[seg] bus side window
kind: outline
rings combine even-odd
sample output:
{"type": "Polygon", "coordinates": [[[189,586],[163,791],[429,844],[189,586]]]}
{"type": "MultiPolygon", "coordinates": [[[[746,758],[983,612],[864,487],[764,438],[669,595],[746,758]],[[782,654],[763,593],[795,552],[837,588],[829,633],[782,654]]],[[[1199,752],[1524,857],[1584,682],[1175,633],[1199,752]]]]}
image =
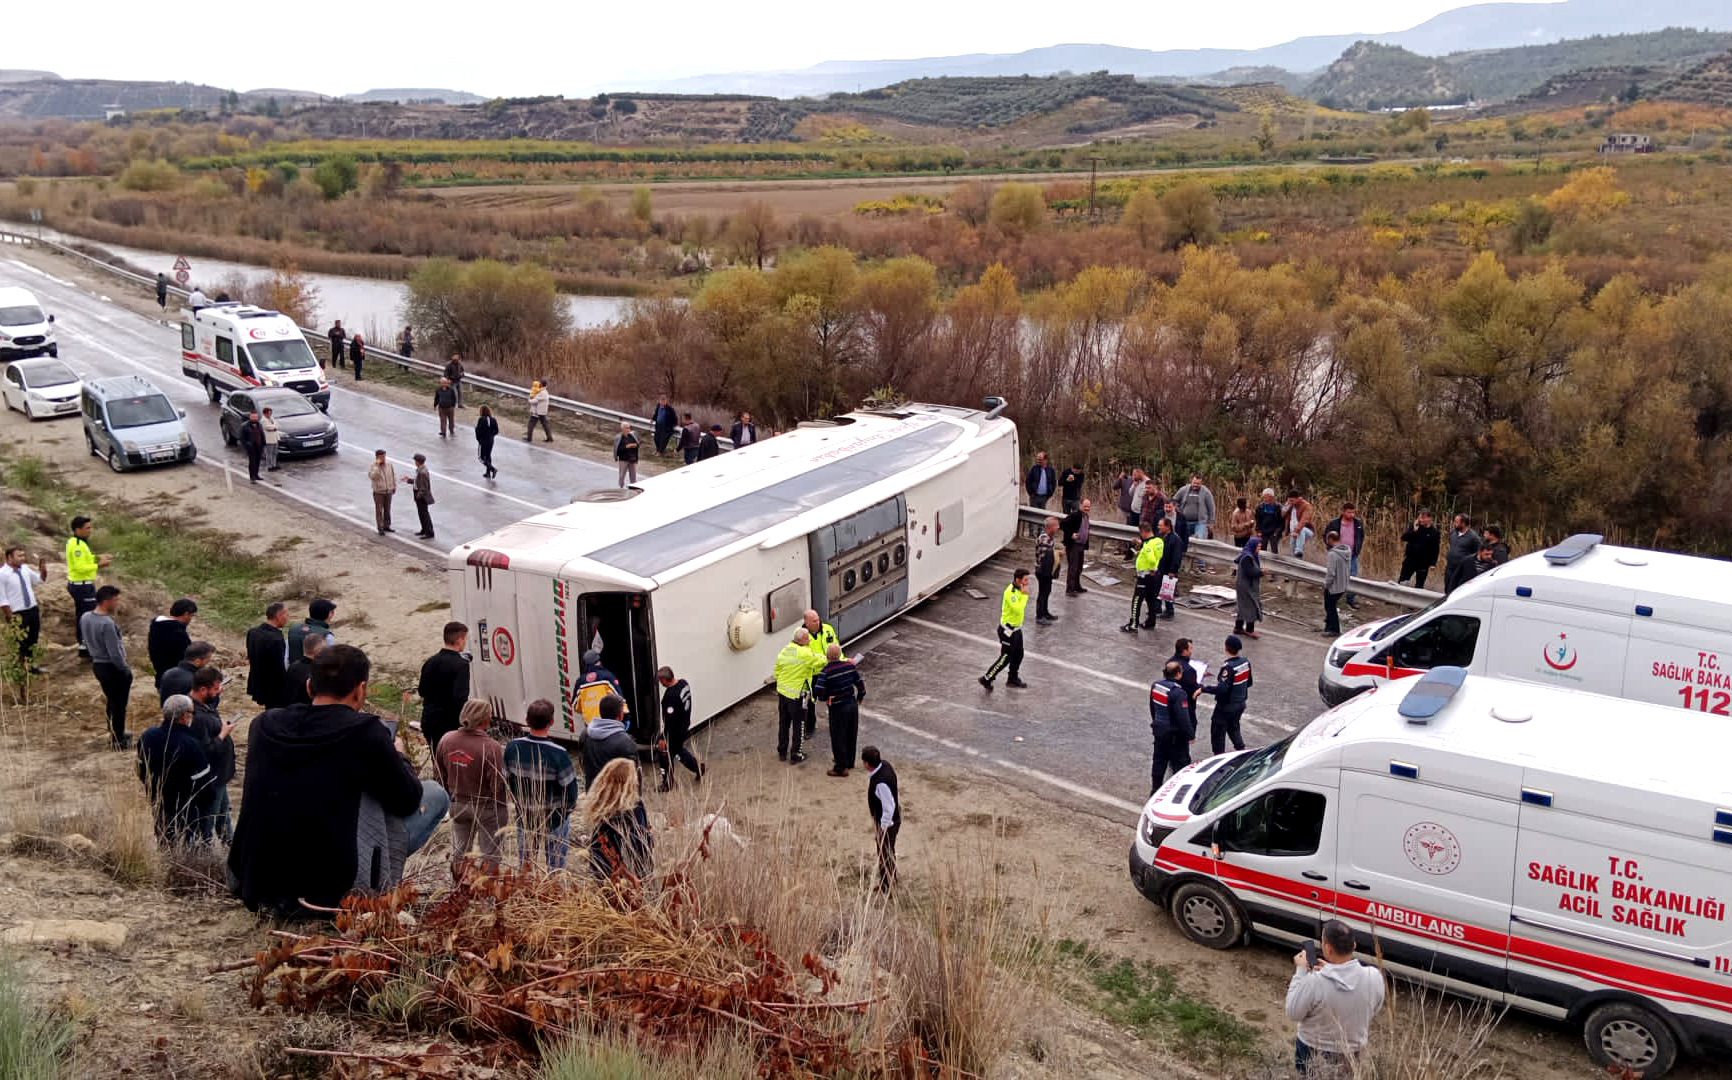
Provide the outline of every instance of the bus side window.
{"type": "Polygon", "coordinates": [[[196,352],[195,329],[190,323],[180,323],[182,348],[186,352],[196,352]]]}
{"type": "Polygon", "coordinates": [[[780,586],[770,591],[766,598],[766,623],[768,633],[774,633],[801,622],[808,605],[808,595],[805,581],[801,579],[780,586]]]}
{"type": "Polygon", "coordinates": [[[218,361],[226,365],[233,366],[235,362],[235,352],[233,343],[229,338],[218,335],[215,340],[215,354],[218,361]]]}
{"type": "Polygon", "coordinates": [[[1472,616],[1452,614],[1438,617],[1404,634],[1391,646],[1395,665],[1404,668],[1429,669],[1441,666],[1470,667],[1474,658],[1481,619],[1472,616]]]}

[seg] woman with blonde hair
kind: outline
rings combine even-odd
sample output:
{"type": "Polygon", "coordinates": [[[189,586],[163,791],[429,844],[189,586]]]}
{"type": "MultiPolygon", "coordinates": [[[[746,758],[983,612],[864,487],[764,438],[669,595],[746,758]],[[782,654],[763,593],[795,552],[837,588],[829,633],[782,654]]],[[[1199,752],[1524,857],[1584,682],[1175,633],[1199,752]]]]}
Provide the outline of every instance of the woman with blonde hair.
{"type": "Polygon", "coordinates": [[[584,816],[590,832],[589,853],[591,868],[598,878],[605,880],[624,874],[642,880],[653,870],[653,837],[644,807],[639,796],[640,784],[636,762],[625,758],[617,758],[607,763],[596,776],[584,800],[584,816]]]}

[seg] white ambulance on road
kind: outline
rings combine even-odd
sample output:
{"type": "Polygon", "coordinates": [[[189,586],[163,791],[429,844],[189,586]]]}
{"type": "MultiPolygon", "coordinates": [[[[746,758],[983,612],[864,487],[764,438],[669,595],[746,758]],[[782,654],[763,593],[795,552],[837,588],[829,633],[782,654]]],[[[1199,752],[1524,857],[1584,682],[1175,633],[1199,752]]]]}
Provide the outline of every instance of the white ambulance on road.
{"type": "Polygon", "coordinates": [[[262,386],[287,387],[308,396],[320,409],[329,409],[330,393],[323,371],[299,327],[287,315],[236,302],[223,302],[183,314],[181,352],[182,373],[203,383],[212,403],[217,403],[225,393],[262,386]]]}
{"type": "Polygon", "coordinates": [[[1358,626],[1332,642],[1318,683],[1324,703],[1334,705],[1386,681],[1415,675],[1439,666],[1460,666],[1474,673],[1577,689],[1726,716],[1732,715],[1732,562],[1603,544],[1599,535],[1576,535],[1548,550],[1519,558],[1472,580],[1424,610],[1358,626]]]}
{"type": "Polygon", "coordinates": [[[1144,896],[1170,909],[1184,935],[1201,944],[1225,949],[1254,934],[1291,944],[1318,935],[1320,920],[1340,917],[1392,971],[1425,983],[1581,1026],[1591,1057],[1656,1079],[1683,1053],[1732,1054],[1732,749],[1732,726],[1715,717],[1681,715],[1656,705],[1471,675],[1458,668],[1441,668],[1352,699],[1275,745],[1193,763],[1159,788],[1143,810],[1129,856],[1131,877],[1144,896]]]}

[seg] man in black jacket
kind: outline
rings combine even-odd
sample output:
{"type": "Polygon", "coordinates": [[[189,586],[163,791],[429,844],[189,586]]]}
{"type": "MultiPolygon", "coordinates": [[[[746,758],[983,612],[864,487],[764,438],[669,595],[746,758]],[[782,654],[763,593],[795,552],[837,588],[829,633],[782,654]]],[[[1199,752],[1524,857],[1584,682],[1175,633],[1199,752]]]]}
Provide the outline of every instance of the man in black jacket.
{"type": "Polygon", "coordinates": [[[1411,576],[1414,580],[1414,588],[1423,589],[1429,572],[1436,565],[1441,549],[1441,535],[1434,523],[1430,509],[1421,509],[1411,527],[1403,532],[1400,538],[1404,545],[1404,555],[1397,584],[1405,584],[1411,576]]]}
{"type": "Polygon", "coordinates": [[[1195,668],[1192,663],[1193,644],[1190,638],[1181,637],[1175,640],[1174,654],[1169,658],[1169,662],[1177,662],[1182,666],[1177,680],[1186,692],[1185,704],[1192,712],[1192,726],[1194,735],[1195,721],[1195,705],[1200,692],[1200,681],[1195,668]]]}
{"type": "Polygon", "coordinates": [[[1161,678],[1151,685],[1150,698],[1151,733],[1153,746],[1151,768],[1151,795],[1158,790],[1169,772],[1177,772],[1190,763],[1189,747],[1196,734],[1196,719],[1186,691],[1179,681],[1189,664],[1175,658],[1164,665],[1161,678]]]}
{"type": "Polygon", "coordinates": [[[618,474],[618,487],[625,488],[630,484],[637,484],[637,464],[639,459],[640,443],[630,423],[622,421],[613,448],[613,457],[617,464],[618,474]]]}
{"type": "Polygon", "coordinates": [[[468,626],[458,620],[445,623],[442,634],[443,647],[423,663],[416,691],[422,703],[421,728],[431,752],[436,752],[442,737],[459,726],[461,711],[470,694],[470,660],[463,654],[467,644],[468,626]]]}
{"type": "Polygon", "coordinates": [[[283,917],[314,916],[303,904],[335,908],[350,891],[391,889],[400,881],[404,860],[429,840],[450,802],[440,785],[419,780],[390,729],[376,714],[364,713],[370,664],[364,652],[350,645],[334,645],[323,651],[312,666],[312,705],[269,710],[253,721],[240,811],[227,864],[228,886],[248,909],[283,917]]]}
{"type": "Polygon", "coordinates": [[[152,805],[157,840],[168,847],[197,840],[212,794],[212,769],[192,727],[194,703],[184,695],[174,695],[163,703],[163,722],[140,735],[137,751],[137,772],[152,805]]]}
{"type": "Polygon", "coordinates": [[[658,456],[665,455],[673,434],[679,427],[677,413],[672,407],[666,394],[661,394],[652,417],[654,445],[658,456]]]}
{"type": "Polygon", "coordinates": [[[705,767],[685,744],[689,736],[692,707],[691,688],[686,680],[676,679],[671,668],[664,665],[657,670],[657,681],[665,689],[661,699],[662,729],[652,756],[661,771],[660,790],[665,792],[672,788],[673,762],[678,759],[698,780],[703,778],[705,767]]]}
{"type": "Polygon", "coordinates": [[[598,704],[599,716],[587,725],[577,742],[577,763],[584,776],[586,790],[605,765],[617,757],[637,762],[637,742],[620,721],[625,708],[623,698],[609,694],[598,704]]]}
{"type": "Polygon", "coordinates": [[[1271,488],[1264,488],[1261,494],[1261,499],[1254,511],[1255,532],[1261,537],[1263,551],[1272,556],[1277,553],[1276,544],[1285,531],[1285,513],[1283,505],[1275,500],[1275,491],[1271,488]]]}
{"type": "Polygon", "coordinates": [[[449,378],[442,378],[434,393],[433,402],[439,421],[441,439],[455,434],[455,424],[454,411],[457,405],[457,395],[452,382],[449,378]]]}
{"type": "Polygon", "coordinates": [[[308,684],[310,680],[312,661],[327,645],[327,640],[323,635],[311,634],[303,637],[301,641],[302,655],[289,665],[285,677],[285,704],[311,704],[311,696],[308,684]]]}
{"type": "Polygon", "coordinates": [[[834,777],[846,777],[854,766],[858,726],[859,705],[865,698],[866,686],[854,662],[845,658],[840,645],[832,643],[826,649],[827,664],[814,678],[813,699],[826,701],[834,764],[826,775],[834,777]]]}
{"type": "Polygon", "coordinates": [[[893,890],[897,878],[895,846],[902,818],[898,783],[895,770],[882,758],[877,746],[867,746],[861,750],[861,759],[869,769],[868,788],[868,808],[873,820],[879,867],[878,890],[887,893],[893,890]]]}
{"type": "Polygon", "coordinates": [[[1452,521],[1445,564],[1445,595],[1449,594],[1476,575],[1475,564],[1481,544],[1481,537],[1471,527],[1470,518],[1464,514],[1457,514],[1452,521]]]}
{"type": "Polygon", "coordinates": [[[1083,465],[1073,464],[1060,475],[1059,482],[1064,513],[1068,515],[1073,513],[1079,508],[1081,501],[1081,491],[1085,476],[1083,465]]]}
{"type": "Polygon", "coordinates": [[[258,413],[254,411],[249,413],[247,419],[240,428],[238,439],[247,456],[249,479],[251,483],[258,483],[260,479],[260,470],[264,453],[266,436],[258,413]]]}
{"type": "Polygon", "coordinates": [[[158,615],[150,625],[147,638],[147,652],[154,671],[159,692],[163,675],[181,662],[191,641],[188,627],[199,606],[192,599],[183,597],[173,602],[167,615],[158,615]]]}
{"type": "MultiPolygon", "coordinates": [[[[1170,576],[1176,579],[1180,572],[1186,545],[1174,532],[1172,521],[1163,516],[1157,523],[1157,531],[1163,545],[1162,554],[1157,571],[1158,578],[1157,589],[1164,590],[1166,577],[1170,576]]],[[[1152,611],[1151,618],[1176,619],[1174,600],[1167,599],[1151,605],[1152,611]]]]}
{"type": "Polygon", "coordinates": [[[719,438],[722,432],[721,424],[712,424],[708,432],[701,436],[696,453],[696,460],[700,461],[714,458],[720,453],[719,438]]]}
{"type": "Polygon", "coordinates": [[[1057,553],[1055,549],[1055,541],[1060,525],[1060,518],[1048,517],[1035,541],[1034,571],[1037,582],[1037,623],[1046,624],[1057,620],[1048,610],[1053,580],[1057,571],[1057,553]]]}
{"type": "Polygon", "coordinates": [[[232,739],[233,723],[223,721],[218,710],[223,679],[221,669],[206,665],[195,673],[190,697],[193,702],[192,730],[197,737],[212,771],[212,791],[200,827],[200,835],[207,841],[214,836],[228,843],[233,839],[228,786],[236,774],[236,755],[232,739]]]}
{"type": "Polygon", "coordinates": [[[1042,451],[1035,455],[1034,463],[1030,468],[1025,478],[1025,488],[1030,506],[1039,509],[1044,509],[1047,502],[1056,489],[1056,471],[1049,465],[1046,453],[1042,451]]]}
{"type": "Polygon", "coordinates": [[[1060,524],[1065,553],[1067,581],[1065,595],[1079,595],[1090,591],[1080,583],[1086,556],[1091,525],[1090,518],[1091,500],[1083,497],[1076,509],[1070,511],[1060,524]]]}
{"type": "Polygon", "coordinates": [[[214,654],[214,647],[210,642],[198,641],[187,645],[180,663],[162,673],[158,681],[159,701],[164,701],[175,693],[190,696],[196,672],[210,663],[214,654]]]}
{"type": "Polygon", "coordinates": [[[347,337],[340,320],[336,320],[328,333],[330,359],[333,366],[337,368],[345,367],[346,352],[345,348],[347,337]]]}
{"type": "Polygon", "coordinates": [[[738,421],[733,424],[730,434],[730,438],[736,449],[754,443],[758,440],[757,426],[752,422],[750,412],[742,412],[738,421]]]}
{"type": "Polygon", "coordinates": [[[274,708],[283,704],[284,680],[288,661],[287,642],[283,629],[288,621],[286,604],[274,601],[265,609],[265,621],[247,632],[246,647],[249,666],[247,689],[249,696],[263,708],[274,708]]]}

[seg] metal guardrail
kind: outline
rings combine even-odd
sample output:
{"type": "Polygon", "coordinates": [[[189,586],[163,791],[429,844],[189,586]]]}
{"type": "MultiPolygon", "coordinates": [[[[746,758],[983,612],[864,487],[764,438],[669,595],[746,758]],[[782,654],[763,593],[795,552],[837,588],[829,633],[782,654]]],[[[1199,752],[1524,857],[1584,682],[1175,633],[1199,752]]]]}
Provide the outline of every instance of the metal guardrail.
{"type": "MultiPolygon", "coordinates": [[[[47,248],[117,277],[154,290],[156,278],[133,272],[55,241],[0,229],[0,242],[47,248]]],[[[653,419],[578,400],[550,395],[550,408],[615,425],[621,422],[628,422],[647,431],[653,428],[653,419]]],[[[406,356],[368,345],[364,347],[364,358],[391,363],[407,370],[438,377],[443,375],[443,364],[406,356]]],[[[506,397],[527,400],[530,389],[500,380],[465,373],[463,381],[466,388],[486,390],[506,397]]],[[[328,336],[325,331],[303,326],[300,330],[314,347],[328,346],[328,336]]],[[[190,291],[170,283],[169,295],[184,299],[190,296],[190,291]]],[[[718,436],[718,442],[726,449],[733,449],[732,440],[718,436]]]]}
{"type": "MultiPolygon", "coordinates": [[[[1418,610],[1437,601],[1441,595],[1424,590],[1356,577],[1352,579],[1355,594],[1407,609],[1418,610]]],[[[1321,587],[1326,568],[1276,553],[1266,553],[1263,557],[1265,572],[1321,587]]],[[[1117,542],[1132,542],[1140,539],[1139,530],[1127,525],[1090,518],[1090,537],[1117,542]]],[[[1217,540],[1191,538],[1187,544],[1187,554],[1207,554],[1229,565],[1240,549],[1235,545],[1217,540]]],[[[1025,505],[1019,508],[1019,521],[1040,527],[1049,516],[1063,516],[1025,505]]]]}

